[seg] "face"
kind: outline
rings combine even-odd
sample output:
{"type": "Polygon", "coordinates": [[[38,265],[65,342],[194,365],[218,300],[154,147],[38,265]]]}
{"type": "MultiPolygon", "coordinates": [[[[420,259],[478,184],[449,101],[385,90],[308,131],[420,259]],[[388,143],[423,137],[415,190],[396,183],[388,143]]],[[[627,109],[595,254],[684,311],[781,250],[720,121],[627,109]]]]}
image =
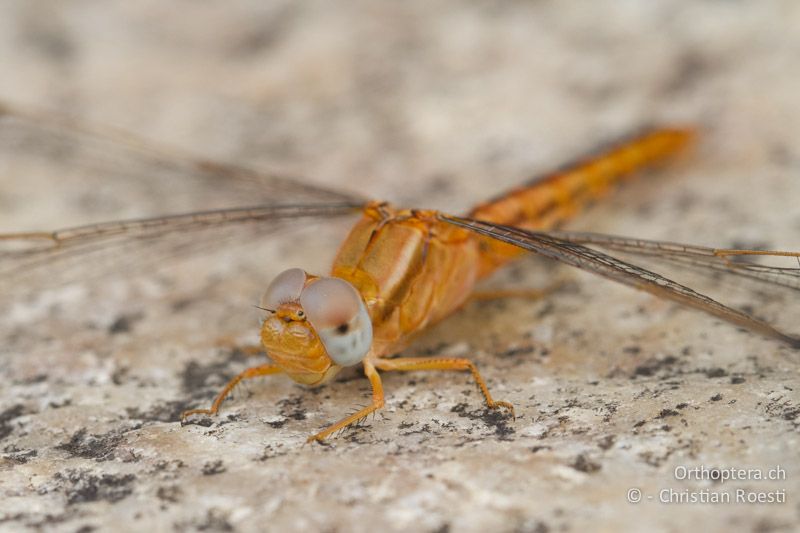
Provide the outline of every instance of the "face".
{"type": "Polygon", "coordinates": [[[326,278],[309,275],[298,267],[286,271],[277,276],[269,286],[261,301],[261,305],[269,314],[262,326],[261,339],[269,357],[296,381],[310,385],[320,384],[334,376],[342,367],[354,365],[362,361],[369,351],[372,339],[372,324],[360,295],[352,285],[340,278],[326,278]]]}

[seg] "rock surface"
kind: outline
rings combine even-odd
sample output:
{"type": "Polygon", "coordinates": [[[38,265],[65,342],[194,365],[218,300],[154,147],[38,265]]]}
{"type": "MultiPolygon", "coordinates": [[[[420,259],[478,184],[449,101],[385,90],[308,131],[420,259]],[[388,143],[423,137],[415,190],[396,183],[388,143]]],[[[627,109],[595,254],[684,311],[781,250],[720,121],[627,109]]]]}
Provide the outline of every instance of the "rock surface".
{"type": "MultiPolygon", "coordinates": [[[[225,380],[255,361],[229,346],[256,342],[259,313],[251,307],[273,275],[291,265],[324,272],[347,225],[327,224],[289,238],[257,237],[203,243],[208,253],[176,262],[177,250],[153,250],[154,264],[122,249],[109,276],[83,284],[108,268],[83,261],[74,268],[79,282],[47,289],[33,283],[2,305],[0,356],[0,529],[100,530],[551,531],[790,531],[799,524],[800,353],[719,321],[535,258],[525,259],[490,281],[491,287],[546,286],[557,279],[568,282],[542,301],[515,299],[472,304],[419,339],[407,353],[468,356],[478,364],[496,397],[515,403],[517,420],[486,410],[467,375],[441,373],[384,375],[388,406],[375,418],[324,445],[303,445],[308,436],[368,399],[368,382],[355,370],[320,389],[305,389],[277,375],[240,388],[218,417],[182,427],[176,421],[182,409],[207,405],[225,380]],[[691,468],[751,468],[783,479],[718,482],[683,478],[691,468]],[[731,503],[661,503],[669,489],[699,498],[728,493],[731,503]],[[785,503],[736,503],[737,489],[753,492],[783,491],[785,503]]],[[[692,158],[632,184],[576,219],[571,228],[710,245],[800,249],[800,75],[800,4],[791,0],[724,2],[271,2],[36,2],[17,0],[0,5],[0,97],[6,104],[61,111],[84,120],[119,127],[166,146],[395,202],[457,211],[646,123],[694,123],[703,129],[702,143],[692,158]]],[[[197,209],[234,195],[225,182],[151,173],[120,157],[67,170],[58,152],[36,161],[6,144],[0,162],[0,227],[4,232],[46,229],[102,220],[197,209]]],[[[798,333],[797,294],[772,295],[750,285],[720,292],[798,333]]]]}

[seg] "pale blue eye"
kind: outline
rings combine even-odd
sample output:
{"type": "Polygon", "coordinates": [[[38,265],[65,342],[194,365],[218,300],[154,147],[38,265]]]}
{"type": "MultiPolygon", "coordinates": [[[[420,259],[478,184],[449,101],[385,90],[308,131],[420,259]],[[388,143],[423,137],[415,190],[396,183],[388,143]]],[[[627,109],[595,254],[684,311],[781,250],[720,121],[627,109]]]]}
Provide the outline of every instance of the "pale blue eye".
{"type": "Polygon", "coordinates": [[[338,278],[322,278],[309,284],[301,293],[300,302],[310,322],[323,344],[330,358],[340,366],[350,366],[362,361],[369,351],[372,339],[372,326],[370,318],[360,294],[350,283],[338,278]]]}
{"type": "Polygon", "coordinates": [[[307,279],[307,275],[305,271],[299,268],[293,268],[285,271],[278,275],[270,284],[261,299],[260,304],[262,308],[274,310],[283,303],[297,301],[299,298],[307,279]]]}

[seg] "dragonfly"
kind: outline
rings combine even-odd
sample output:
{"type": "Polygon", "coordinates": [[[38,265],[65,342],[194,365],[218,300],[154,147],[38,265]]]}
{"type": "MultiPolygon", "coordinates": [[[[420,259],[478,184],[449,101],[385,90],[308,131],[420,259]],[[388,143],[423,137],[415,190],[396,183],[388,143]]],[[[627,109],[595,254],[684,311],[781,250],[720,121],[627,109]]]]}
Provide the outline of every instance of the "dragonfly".
{"type": "Polygon", "coordinates": [[[201,415],[216,415],[227,397],[242,381],[279,373],[312,388],[327,382],[345,368],[360,365],[372,388],[370,403],[307,438],[320,442],[357,423],[384,406],[385,398],[380,371],[469,371],[488,408],[515,413],[511,403],[493,397],[473,360],[464,357],[398,357],[417,334],[462,308],[474,294],[476,284],[521,255],[533,253],[703,312],[800,350],[800,339],[746,312],[727,305],[622,256],[714,274],[740,277],[783,290],[800,290],[800,267],[766,265],[753,259],[782,257],[795,258],[800,265],[800,252],[707,247],[559,229],[589,204],[602,198],[638,172],[664,164],[690,147],[698,134],[692,127],[649,127],[547,174],[535,177],[459,216],[428,209],[404,208],[335,190],[158,148],[118,130],[87,126],[71,119],[0,105],[0,141],[14,152],[43,151],[47,157],[61,157],[86,166],[102,160],[105,167],[125,168],[127,172],[196,180],[224,180],[227,193],[241,191],[241,197],[264,199],[253,205],[194,210],[163,216],[126,219],[49,231],[0,234],[0,293],[28,290],[94,274],[99,260],[110,257],[116,266],[137,255],[199,253],[201,242],[215,246],[234,235],[272,235],[288,225],[309,224],[346,216],[358,218],[338,250],[328,275],[314,274],[297,267],[282,272],[268,286],[261,299],[260,347],[270,361],[244,370],[225,385],[208,408],[191,409],[182,414],[181,423],[201,415]]]}

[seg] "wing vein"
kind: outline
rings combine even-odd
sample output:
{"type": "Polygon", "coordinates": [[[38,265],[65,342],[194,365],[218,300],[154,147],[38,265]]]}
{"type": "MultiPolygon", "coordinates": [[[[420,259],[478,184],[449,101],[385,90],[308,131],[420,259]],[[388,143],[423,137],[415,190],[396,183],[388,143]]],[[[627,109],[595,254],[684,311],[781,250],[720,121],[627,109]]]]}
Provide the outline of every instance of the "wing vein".
{"type": "MultiPolygon", "coordinates": [[[[734,309],[692,289],[658,274],[577,243],[559,238],[558,233],[535,232],[466,218],[440,214],[441,219],[452,224],[521,248],[538,253],[564,263],[624,284],[705,312],[730,322],[786,343],[795,348],[800,348],[800,338],[783,333],[767,323],[738,310],[734,309]]],[[[670,243],[670,247],[677,246],[679,250],[695,248],[670,243]]],[[[646,246],[653,246],[653,242],[641,241],[646,242],[646,246]]],[[[637,240],[624,240],[628,244],[637,240]]]]}

